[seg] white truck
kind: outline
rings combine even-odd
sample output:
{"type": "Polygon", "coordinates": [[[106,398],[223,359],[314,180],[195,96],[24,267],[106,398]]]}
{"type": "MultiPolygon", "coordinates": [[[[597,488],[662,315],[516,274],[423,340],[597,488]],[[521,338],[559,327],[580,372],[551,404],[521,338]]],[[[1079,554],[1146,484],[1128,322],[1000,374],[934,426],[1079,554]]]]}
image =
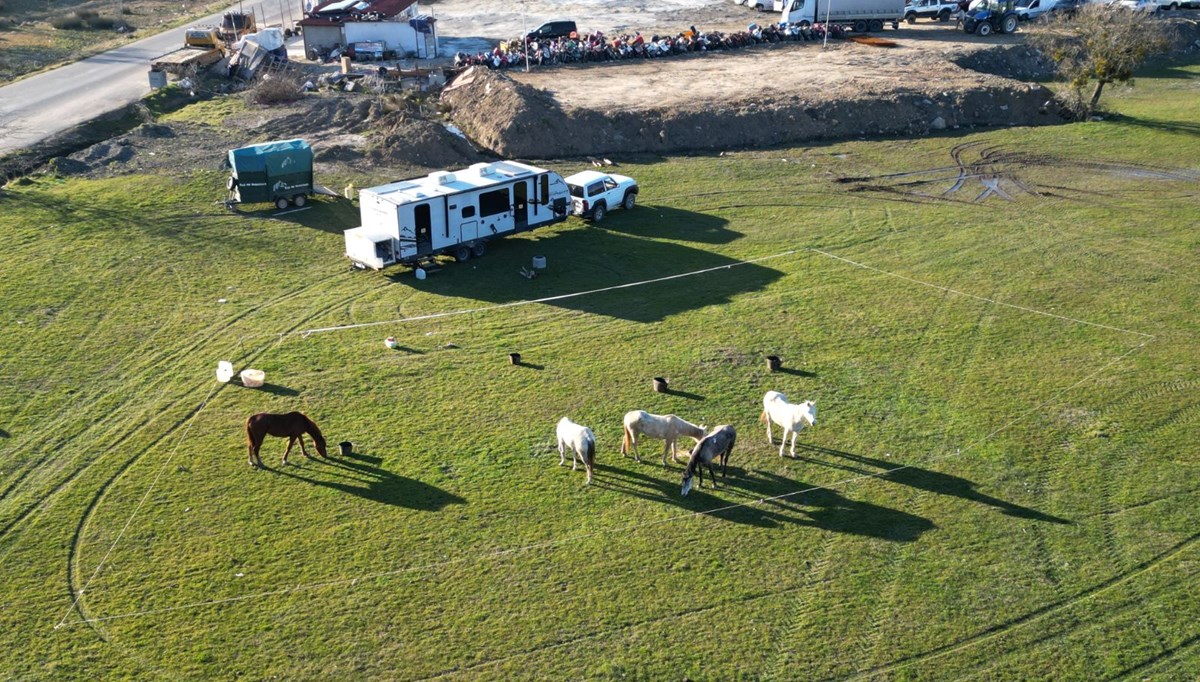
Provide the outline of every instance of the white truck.
{"type": "Polygon", "coordinates": [[[484,255],[488,240],[567,220],[571,196],[565,180],[557,173],[514,161],[498,161],[491,163],[479,163],[455,172],[437,171],[427,176],[364,189],[359,193],[361,226],[344,231],[346,255],[356,267],[378,270],[393,264],[427,261],[440,254],[452,255],[459,262],[484,255]]]}
{"type": "Polygon", "coordinates": [[[897,29],[905,13],[905,0],[791,0],[786,3],[781,16],[781,21],[807,27],[815,22],[830,25],[836,24],[852,30],[857,33],[878,32],[882,31],[885,24],[890,24],[893,29],[897,29]]]}
{"type": "Polygon", "coordinates": [[[632,209],[636,202],[639,189],[636,181],[627,176],[591,171],[584,171],[570,176],[565,179],[571,195],[572,206],[571,211],[574,215],[585,217],[593,222],[601,222],[609,210],[616,208],[632,209]]]}

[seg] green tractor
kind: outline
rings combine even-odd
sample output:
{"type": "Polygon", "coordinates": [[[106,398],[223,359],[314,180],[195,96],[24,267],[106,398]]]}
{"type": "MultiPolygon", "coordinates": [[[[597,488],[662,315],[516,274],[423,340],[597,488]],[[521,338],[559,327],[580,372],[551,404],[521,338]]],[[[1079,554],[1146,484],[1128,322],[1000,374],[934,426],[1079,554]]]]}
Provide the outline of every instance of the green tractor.
{"type": "Polygon", "coordinates": [[[1016,31],[1019,23],[1019,17],[1015,9],[1013,0],[974,0],[966,11],[962,26],[966,33],[975,33],[980,36],[987,36],[994,32],[999,33],[1012,33],[1016,31]]]}

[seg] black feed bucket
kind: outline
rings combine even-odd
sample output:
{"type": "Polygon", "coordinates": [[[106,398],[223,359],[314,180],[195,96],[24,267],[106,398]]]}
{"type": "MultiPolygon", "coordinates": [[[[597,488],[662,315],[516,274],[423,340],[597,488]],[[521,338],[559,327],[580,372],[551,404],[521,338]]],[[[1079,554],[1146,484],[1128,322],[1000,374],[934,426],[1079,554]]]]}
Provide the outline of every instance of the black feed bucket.
{"type": "Polygon", "coordinates": [[[520,365],[521,361],[521,353],[509,353],[508,356],[510,364],[515,365],[520,365]]]}
{"type": "Polygon", "coordinates": [[[652,387],[655,392],[663,393],[667,392],[669,383],[668,379],[661,377],[655,377],[652,382],[652,387]]]}
{"type": "Polygon", "coordinates": [[[779,370],[782,366],[782,361],[780,357],[774,355],[770,355],[766,357],[767,364],[769,371],[774,372],[779,370]]]}
{"type": "Polygon", "coordinates": [[[348,441],[343,441],[339,443],[339,451],[341,456],[347,457],[352,455],[353,451],[353,446],[352,442],[348,441]]]}

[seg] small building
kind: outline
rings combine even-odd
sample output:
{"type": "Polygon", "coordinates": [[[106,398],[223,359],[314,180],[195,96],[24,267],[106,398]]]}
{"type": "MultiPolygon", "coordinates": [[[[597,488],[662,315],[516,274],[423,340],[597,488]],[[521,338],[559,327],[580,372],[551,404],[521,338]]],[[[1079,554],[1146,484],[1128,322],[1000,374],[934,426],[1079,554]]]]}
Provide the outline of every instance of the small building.
{"type": "Polygon", "coordinates": [[[383,42],[384,49],[399,57],[433,58],[438,56],[436,25],[434,17],[419,15],[417,0],[330,0],[307,9],[305,18],[297,23],[302,27],[305,55],[311,60],[327,55],[335,48],[344,53],[351,44],[383,42]]]}

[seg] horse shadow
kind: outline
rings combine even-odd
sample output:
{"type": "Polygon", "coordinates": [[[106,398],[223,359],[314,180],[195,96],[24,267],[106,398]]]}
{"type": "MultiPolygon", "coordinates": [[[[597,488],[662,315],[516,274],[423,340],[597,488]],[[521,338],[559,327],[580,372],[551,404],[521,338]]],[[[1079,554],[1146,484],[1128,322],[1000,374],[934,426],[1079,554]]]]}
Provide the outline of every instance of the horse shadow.
{"type": "Polygon", "coordinates": [[[811,445],[798,443],[797,448],[845,460],[874,469],[810,457],[798,457],[802,460],[860,475],[870,475],[880,479],[939,494],[947,495],[987,505],[997,509],[1005,515],[1032,520],[1069,526],[1072,521],[1013,503],[988,495],[977,490],[975,483],[964,478],[888,460],[881,460],[843,451],[811,445]]]}
{"type": "Polygon", "coordinates": [[[931,520],[906,512],[852,499],[830,489],[815,487],[769,473],[729,467],[729,477],[719,478],[722,497],[715,495],[706,476],[704,488],[696,487],[686,498],[680,495],[681,482],[673,475],[668,480],[613,466],[597,464],[594,485],[647,500],[670,503],[683,509],[733,523],[769,528],[790,524],[811,527],[836,533],[857,535],[897,542],[912,542],[936,526],[931,520]],[[731,502],[730,495],[739,501],[731,502]]]}
{"type": "Polygon", "coordinates": [[[286,477],[350,494],[373,502],[425,511],[438,511],[451,504],[467,504],[465,499],[434,486],[420,481],[395,474],[379,466],[373,466],[383,459],[367,455],[354,454],[355,460],[339,459],[315,459],[311,461],[329,468],[318,470],[327,478],[304,475],[287,467],[269,470],[286,477]]]}
{"type": "MultiPolygon", "coordinates": [[[[420,283],[420,289],[426,293],[499,305],[528,300],[541,300],[545,305],[637,322],[657,322],[679,313],[728,303],[741,294],[763,289],[784,276],[779,270],[671,241],[629,236],[606,229],[583,228],[525,235],[498,240],[489,245],[489,253],[477,261],[451,265],[420,283]],[[520,275],[535,256],[546,257],[548,267],[531,280],[520,275]],[[638,296],[629,296],[629,285],[639,282],[638,296]],[[608,288],[620,288],[611,294],[608,288]]],[[[413,276],[405,272],[396,281],[412,283],[413,276]]]]}

